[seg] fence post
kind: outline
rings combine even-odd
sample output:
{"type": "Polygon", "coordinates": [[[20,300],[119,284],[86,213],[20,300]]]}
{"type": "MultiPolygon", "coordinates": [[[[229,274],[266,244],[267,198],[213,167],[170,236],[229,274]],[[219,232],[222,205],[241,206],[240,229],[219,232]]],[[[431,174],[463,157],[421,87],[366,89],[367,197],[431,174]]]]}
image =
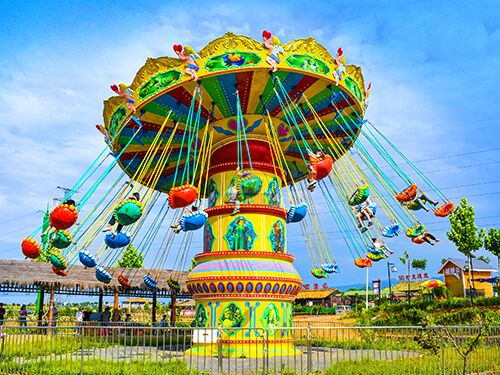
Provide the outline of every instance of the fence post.
{"type": "Polygon", "coordinates": [[[80,371],[80,375],[83,375],[84,373],[84,349],[85,345],[84,340],[84,332],[83,325],[82,325],[80,333],[81,339],[81,358],[80,371]]]}
{"type": "Polygon", "coordinates": [[[446,374],[445,357],[445,338],[443,335],[441,342],[441,347],[442,365],[442,374],[444,375],[446,374]]]}
{"type": "Polygon", "coordinates": [[[311,333],[311,324],[312,323],[308,322],[307,327],[307,374],[310,375],[312,374],[312,352],[311,333]]]}
{"type": "Polygon", "coordinates": [[[223,373],[223,367],[222,344],[222,335],[223,331],[222,330],[222,326],[219,324],[217,328],[218,334],[217,342],[218,346],[218,375],[222,375],[223,373]]]}
{"type": "Polygon", "coordinates": [[[264,347],[263,352],[264,356],[263,361],[263,373],[266,374],[268,373],[269,369],[269,338],[268,331],[267,327],[264,331],[263,336],[264,334],[264,347]]]}

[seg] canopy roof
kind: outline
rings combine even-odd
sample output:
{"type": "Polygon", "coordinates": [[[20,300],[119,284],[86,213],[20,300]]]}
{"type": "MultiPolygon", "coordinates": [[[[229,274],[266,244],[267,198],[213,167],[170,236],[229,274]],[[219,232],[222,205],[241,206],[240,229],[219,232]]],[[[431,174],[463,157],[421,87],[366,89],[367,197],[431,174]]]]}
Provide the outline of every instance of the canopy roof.
{"type": "MultiPolygon", "coordinates": [[[[234,119],[237,114],[236,91],[239,95],[243,116],[266,115],[268,111],[275,126],[291,172],[295,180],[305,177],[308,169],[302,162],[302,152],[292,140],[292,135],[275,90],[280,91],[275,80],[279,79],[292,102],[305,95],[329,131],[346,147],[350,147],[351,142],[339,125],[346,126],[351,136],[356,136],[361,125],[360,116],[364,112],[362,104],[366,96],[361,68],[351,65],[346,66],[346,75],[337,86],[333,74],[337,68],[335,60],[325,48],[312,38],[295,40],[283,45],[284,53],[277,72],[270,75],[270,68],[266,60],[268,53],[262,43],[252,38],[229,33],[211,42],[199,52],[199,80],[195,83],[184,72],[186,67],[180,59],[168,57],[149,58],[139,71],[130,87],[136,94],[135,100],[136,114],[126,108],[124,98],[117,95],[105,101],[104,112],[105,126],[111,138],[118,134],[111,147],[117,155],[141,126],[141,130],[118,160],[120,164],[131,177],[136,171],[165,119],[171,114],[160,136],[167,140],[178,125],[170,147],[169,163],[154,188],[164,191],[171,189],[179,152],[183,149],[179,169],[184,169],[188,145],[181,146],[190,113],[191,102],[197,86],[200,90],[200,96],[196,101],[196,106],[201,102],[200,123],[200,134],[208,120],[214,132],[214,147],[236,137],[234,119]],[[229,55],[240,59],[238,63],[230,63],[227,59],[229,55]]],[[[249,119],[244,124],[247,135],[253,139],[266,137],[265,123],[261,120],[249,119]]],[[[303,112],[310,127],[325,148],[329,145],[315,120],[313,113],[303,105],[303,112]]],[[[312,145],[313,141],[303,121],[296,117],[302,138],[312,145]]],[[[299,130],[294,130],[295,137],[299,137],[299,130]]],[[[335,158],[341,155],[331,155],[335,158]]]]}
{"type": "MultiPolygon", "coordinates": [[[[157,282],[158,288],[156,292],[158,297],[167,297],[171,295],[171,291],[167,284],[167,281],[175,271],[167,270],[156,270],[140,269],[132,271],[115,268],[110,269],[111,273],[117,275],[124,271],[134,288],[125,290],[116,280],[115,276],[109,284],[105,284],[94,278],[94,269],[87,269],[82,266],[74,266],[70,269],[67,277],[56,276],[53,272],[50,264],[43,262],[22,261],[14,260],[0,260],[0,292],[36,292],[41,288],[48,291],[53,285],[56,293],[74,295],[94,295],[98,294],[113,295],[117,289],[120,295],[127,295],[141,297],[153,297],[154,291],[146,287],[143,282],[143,275],[150,273],[158,274],[157,282]]],[[[177,293],[180,298],[191,298],[186,286],[187,272],[180,272],[181,293],[177,293]]],[[[178,275],[179,271],[174,273],[178,275]]]]}

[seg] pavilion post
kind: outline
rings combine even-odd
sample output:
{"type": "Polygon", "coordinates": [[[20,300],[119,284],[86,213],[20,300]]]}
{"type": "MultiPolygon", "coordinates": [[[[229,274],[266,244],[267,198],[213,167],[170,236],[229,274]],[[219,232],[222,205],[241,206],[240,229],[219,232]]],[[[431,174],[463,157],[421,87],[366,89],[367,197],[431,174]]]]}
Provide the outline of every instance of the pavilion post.
{"type": "Polygon", "coordinates": [[[54,285],[53,282],[50,286],[50,297],[49,304],[48,321],[48,325],[47,334],[50,335],[51,333],[51,328],[53,320],[54,299],[54,285]]]}
{"type": "Polygon", "coordinates": [[[176,301],[177,293],[174,291],[172,291],[171,300],[171,308],[170,321],[170,325],[171,327],[175,327],[176,325],[176,301]]]}
{"type": "Polygon", "coordinates": [[[41,327],[43,322],[43,318],[44,302],[44,297],[45,299],[44,292],[44,288],[42,287],[40,287],[39,296],[40,300],[38,308],[38,326],[41,327]]]}
{"type": "Polygon", "coordinates": [[[157,319],[156,318],[157,308],[156,310],[157,300],[157,291],[155,290],[153,291],[152,308],[152,322],[153,324],[156,323],[157,319]]]}
{"type": "Polygon", "coordinates": [[[98,308],[98,312],[101,313],[103,312],[103,300],[104,294],[103,290],[100,290],[99,293],[98,308]]]}
{"type": "Polygon", "coordinates": [[[119,311],[119,296],[118,289],[115,289],[114,293],[114,297],[113,314],[113,321],[116,322],[118,321],[119,311]]]}

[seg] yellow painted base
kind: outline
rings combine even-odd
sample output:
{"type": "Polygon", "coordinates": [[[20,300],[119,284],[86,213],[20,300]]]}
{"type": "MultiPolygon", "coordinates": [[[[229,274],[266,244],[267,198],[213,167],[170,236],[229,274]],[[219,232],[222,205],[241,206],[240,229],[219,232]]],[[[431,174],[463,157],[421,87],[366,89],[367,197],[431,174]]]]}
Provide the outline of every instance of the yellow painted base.
{"type": "MultiPolygon", "coordinates": [[[[223,358],[263,358],[265,347],[264,342],[256,342],[258,343],[240,344],[223,344],[221,349],[223,358]]],[[[282,343],[278,344],[268,343],[268,357],[285,357],[302,355],[302,352],[293,345],[293,343],[282,343]]],[[[185,356],[208,356],[215,357],[219,355],[219,347],[217,343],[211,344],[196,344],[192,348],[185,351],[185,356]]]]}

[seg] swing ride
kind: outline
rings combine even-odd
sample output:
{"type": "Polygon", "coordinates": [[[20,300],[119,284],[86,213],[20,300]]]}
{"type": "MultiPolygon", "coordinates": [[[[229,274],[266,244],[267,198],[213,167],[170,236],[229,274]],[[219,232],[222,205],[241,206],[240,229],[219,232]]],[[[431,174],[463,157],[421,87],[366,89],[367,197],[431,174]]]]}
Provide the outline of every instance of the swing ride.
{"type": "MultiPolygon", "coordinates": [[[[104,284],[115,278],[123,288],[138,288],[129,281],[140,269],[116,272],[113,267],[127,246],[132,244],[145,256],[153,258],[152,272],[143,275],[144,286],[157,289],[158,275],[154,270],[164,269],[168,259],[178,273],[187,268],[194,231],[203,229],[203,250],[192,258],[187,288],[196,300],[196,326],[211,329],[221,325],[223,354],[230,356],[261,357],[262,329],[268,330],[268,355],[291,355],[296,352],[291,339],[292,303],[303,283],[293,264],[294,256],[288,253],[286,241],[287,224],[299,224],[314,278],[327,278],[342,271],[336,261],[326,231],[334,225],[357,267],[366,268],[394,253],[380,238],[390,239],[403,233],[411,239],[420,238],[429,232],[408,204],[416,202],[439,217],[447,216],[455,207],[411,161],[364,116],[371,85],[366,86],[359,67],[346,64],[347,59],[340,47],[334,57],[312,38],[295,40],[282,45],[278,37],[264,30],[261,42],[248,37],[228,33],[210,43],[197,53],[190,46],[174,45],[174,52],[179,58],[164,57],[147,60],[130,85],[113,85],[111,89],[119,95],[104,101],[104,124],[96,127],[104,136],[107,145],[64,198],[64,203],[47,212],[42,225],[22,242],[22,253],[29,258],[45,257],[57,275],[64,276],[79,261],[104,284]],[[327,225],[320,218],[317,200],[321,196],[333,221],[327,225]],[[423,187],[442,202],[438,207],[424,192],[423,187]],[[41,245],[34,239],[41,232],[41,245]],[[73,197],[76,191],[84,192],[80,197],[73,197]],[[176,237],[182,243],[174,247],[176,237]],[[243,327],[256,329],[242,332],[243,327]]],[[[215,355],[213,345],[196,341],[189,351],[193,355],[215,355]]],[[[181,287],[175,275],[166,282],[173,291],[179,291],[181,287]]]]}

